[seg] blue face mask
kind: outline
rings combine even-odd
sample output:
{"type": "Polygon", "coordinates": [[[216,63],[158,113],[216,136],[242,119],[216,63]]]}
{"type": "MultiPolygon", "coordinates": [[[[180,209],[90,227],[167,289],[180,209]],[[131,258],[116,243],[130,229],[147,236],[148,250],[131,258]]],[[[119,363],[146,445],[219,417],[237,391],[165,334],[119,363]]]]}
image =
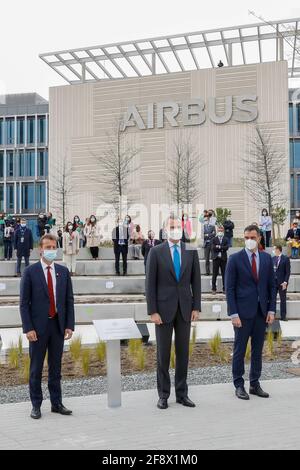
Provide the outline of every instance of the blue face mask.
{"type": "Polygon", "coordinates": [[[26,224],[22,223],[20,224],[22,228],[25,228],[26,226],[26,224]]]}
{"type": "Polygon", "coordinates": [[[47,261],[51,262],[55,260],[57,256],[57,250],[43,250],[43,256],[47,261]]]}

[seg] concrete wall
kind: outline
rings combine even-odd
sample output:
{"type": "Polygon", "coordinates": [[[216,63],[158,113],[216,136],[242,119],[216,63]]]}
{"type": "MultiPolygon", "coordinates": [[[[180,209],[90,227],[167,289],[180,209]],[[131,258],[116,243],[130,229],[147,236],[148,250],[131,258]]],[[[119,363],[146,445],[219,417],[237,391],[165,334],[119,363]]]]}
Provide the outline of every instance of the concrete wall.
{"type": "MultiPolygon", "coordinates": [[[[209,97],[217,97],[217,110],[220,115],[224,109],[224,96],[257,94],[258,117],[257,122],[270,135],[275,148],[286,156],[286,169],[280,176],[282,186],[286,192],[287,207],[289,207],[288,117],[288,86],[286,62],[268,63],[158,75],[148,77],[106,81],[88,84],[55,87],[50,89],[50,207],[57,216],[61,211],[61,202],[58,197],[57,184],[64,159],[66,159],[72,192],[67,209],[69,216],[78,214],[83,218],[96,211],[105,190],[101,182],[95,182],[94,178],[100,177],[103,172],[96,156],[104,153],[108,145],[107,133],[112,135],[115,122],[124,112],[129,104],[136,104],[144,117],[147,103],[173,100],[179,102],[192,98],[202,97],[206,102],[209,97]]],[[[174,143],[182,133],[192,141],[202,163],[198,176],[200,195],[196,202],[208,207],[227,207],[232,209],[232,218],[236,223],[236,237],[240,234],[243,227],[250,222],[258,220],[259,210],[243,189],[241,178],[241,159],[250,149],[255,130],[255,123],[240,123],[233,120],[218,126],[208,119],[200,126],[171,128],[167,123],[163,129],[146,129],[128,128],[123,135],[122,145],[135,146],[141,150],[134,163],[140,168],[130,176],[130,194],[136,202],[140,202],[148,206],[154,203],[171,203],[167,185],[172,157],[174,153],[174,143]]],[[[143,220],[143,228],[145,232],[148,224],[143,220]]]]}

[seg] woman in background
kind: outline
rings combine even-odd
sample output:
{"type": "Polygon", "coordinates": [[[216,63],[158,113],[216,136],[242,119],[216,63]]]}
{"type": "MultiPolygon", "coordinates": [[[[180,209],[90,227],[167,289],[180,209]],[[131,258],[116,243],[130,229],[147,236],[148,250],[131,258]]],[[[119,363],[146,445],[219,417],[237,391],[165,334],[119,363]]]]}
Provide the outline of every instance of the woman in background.
{"type": "Polygon", "coordinates": [[[77,256],[79,252],[79,236],[78,232],[74,228],[73,223],[69,221],[66,226],[63,235],[63,260],[70,272],[71,276],[75,274],[76,270],[76,266],[77,256]]]}
{"type": "Polygon", "coordinates": [[[130,242],[129,251],[132,258],[133,259],[137,260],[140,258],[141,250],[142,245],[145,239],[142,233],[140,225],[136,225],[136,227],[133,231],[130,237],[130,242]]]}
{"type": "Polygon", "coordinates": [[[270,246],[271,235],[272,231],[272,220],[268,213],[267,209],[264,208],[262,211],[259,223],[264,236],[265,242],[265,246],[268,247],[270,246]]]}
{"type": "Polygon", "coordinates": [[[100,233],[99,226],[96,219],[95,215],[91,215],[88,222],[87,223],[84,230],[84,234],[86,238],[86,245],[90,250],[92,257],[95,261],[99,259],[99,249],[101,236],[100,233]]]}

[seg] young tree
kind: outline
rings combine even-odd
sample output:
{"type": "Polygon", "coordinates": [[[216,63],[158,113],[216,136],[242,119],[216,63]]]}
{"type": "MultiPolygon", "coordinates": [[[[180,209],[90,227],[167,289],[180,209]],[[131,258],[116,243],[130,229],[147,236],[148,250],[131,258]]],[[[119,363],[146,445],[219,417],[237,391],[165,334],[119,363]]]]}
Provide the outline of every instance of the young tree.
{"type": "Polygon", "coordinates": [[[67,222],[66,217],[67,219],[68,210],[70,206],[73,188],[72,189],[71,176],[71,172],[65,156],[62,160],[57,163],[54,172],[52,173],[54,176],[50,182],[50,206],[51,210],[56,216],[57,221],[64,226],[67,222]]]}
{"type": "Polygon", "coordinates": [[[227,217],[231,216],[231,210],[227,208],[222,208],[218,207],[220,208],[216,208],[216,214],[217,224],[219,225],[223,225],[227,217]]]}
{"type": "Polygon", "coordinates": [[[182,207],[191,205],[200,194],[200,185],[199,176],[200,169],[203,163],[199,154],[194,144],[193,143],[190,135],[185,136],[181,133],[174,142],[174,152],[170,157],[170,167],[168,185],[168,189],[171,196],[172,202],[176,203],[178,212],[184,208],[182,207]]]}
{"type": "Polygon", "coordinates": [[[280,240],[281,236],[280,227],[283,226],[287,218],[288,214],[287,209],[283,207],[278,206],[274,208],[272,216],[273,216],[273,222],[277,227],[277,235],[280,240]]]}
{"type": "MultiPolygon", "coordinates": [[[[243,164],[242,171],[242,178],[244,186],[247,191],[260,208],[266,207],[272,218],[277,206],[284,206],[286,203],[286,188],[282,176],[286,174],[287,155],[278,151],[272,143],[271,138],[267,131],[263,130],[258,126],[255,127],[255,137],[250,143],[250,149],[247,155],[242,160],[243,164]]],[[[272,236],[275,240],[274,224],[272,224],[272,236]]]]}
{"type": "Polygon", "coordinates": [[[93,176],[92,179],[102,185],[101,191],[103,201],[108,204],[112,204],[118,215],[122,215],[123,206],[126,202],[126,205],[132,202],[128,194],[129,178],[139,167],[135,162],[136,157],[140,153],[140,149],[128,144],[126,140],[126,132],[122,130],[123,120],[120,118],[115,121],[112,133],[107,133],[107,142],[106,147],[102,154],[95,154],[91,152],[97,160],[101,171],[101,175],[93,176]]]}

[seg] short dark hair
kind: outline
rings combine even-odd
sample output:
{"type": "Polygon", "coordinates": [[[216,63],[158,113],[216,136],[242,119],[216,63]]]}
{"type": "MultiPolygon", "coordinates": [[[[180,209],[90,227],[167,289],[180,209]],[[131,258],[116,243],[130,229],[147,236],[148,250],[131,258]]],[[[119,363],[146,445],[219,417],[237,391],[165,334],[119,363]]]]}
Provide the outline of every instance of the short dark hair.
{"type": "Polygon", "coordinates": [[[281,253],[282,251],[282,245],[275,245],[275,249],[278,249],[281,253]]]}
{"type": "Polygon", "coordinates": [[[259,236],[260,234],[260,232],[259,227],[253,224],[250,225],[249,224],[246,228],[245,226],[244,233],[250,231],[256,231],[259,236]]]}
{"type": "Polygon", "coordinates": [[[54,234],[48,233],[44,235],[40,238],[39,245],[41,248],[43,245],[43,241],[46,240],[51,240],[57,242],[57,238],[54,234]]]}

